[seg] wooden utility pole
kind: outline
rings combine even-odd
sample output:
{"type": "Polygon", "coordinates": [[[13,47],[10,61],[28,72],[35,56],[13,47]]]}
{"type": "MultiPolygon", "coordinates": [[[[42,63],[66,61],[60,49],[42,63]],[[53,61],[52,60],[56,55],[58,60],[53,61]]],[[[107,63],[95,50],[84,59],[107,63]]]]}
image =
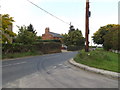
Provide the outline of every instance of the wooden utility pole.
{"type": "Polygon", "coordinates": [[[85,29],[85,36],[86,42],[85,40],[86,43],[85,48],[85,52],[89,52],[89,13],[90,15],[89,8],[89,0],[86,0],[86,16],[85,29]]]}

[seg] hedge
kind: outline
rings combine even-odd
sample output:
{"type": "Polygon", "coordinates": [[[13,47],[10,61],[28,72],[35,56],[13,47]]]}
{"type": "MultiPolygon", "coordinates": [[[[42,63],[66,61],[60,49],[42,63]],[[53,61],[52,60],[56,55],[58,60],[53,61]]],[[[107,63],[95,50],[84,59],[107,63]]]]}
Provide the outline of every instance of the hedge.
{"type": "Polygon", "coordinates": [[[67,48],[68,51],[76,51],[80,50],[84,48],[84,46],[81,46],[69,45],[67,48]]]}
{"type": "Polygon", "coordinates": [[[61,43],[61,40],[37,40],[37,42],[57,42],[61,43]]]}
{"type": "Polygon", "coordinates": [[[17,43],[11,44],[3,44],[2,47],[2,52],[3,54],[14,53],[30,52],[37,52],[48,53],[52,53],[61,52],[61,44],[60,43],[52,42],[42,42],[40,43],[35,43],[31,45],[26,45],[17,43]]]}

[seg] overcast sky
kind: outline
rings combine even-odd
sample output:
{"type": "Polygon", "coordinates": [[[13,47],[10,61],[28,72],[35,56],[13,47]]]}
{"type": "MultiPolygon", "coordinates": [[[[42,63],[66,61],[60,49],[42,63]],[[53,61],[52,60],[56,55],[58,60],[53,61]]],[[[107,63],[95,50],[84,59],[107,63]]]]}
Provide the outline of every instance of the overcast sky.
{"type": "MultiPolygon", "coordinates": [[[[46,27],[49,27],[51,32],[59,33],[61,34],[68,33],[69,27],[69,25],[65,23],[62,22],[46,13],[33,5],[26,0],[0,0],[1,7],[0,9],[0,13],[5,14],[9,14],[12,18],[13,16],[15,21],[14,24],[13,30],[16,34],[18,31],[18,27],[17,29],[16,25],[20,26],[24,25],[28,26],[30,23],[33,24],[34,27],[38,33],[37,35],[41,35],[43,34],[46,27]]],[[[86,0],[29,0],[31,1],[47,11],[58,17],[66,22],[70,23],[71,22],[74,27],[80,29],[82,32],[84,37],[85,33],[85,4],[86,0]]],[[[104,26],[108,24],[118,24],[118,1],[120,0],[89,0],[90,2],[90,9],[91,13],[90,22],[90,37],[92,36],[94,32],[95,32],[102,26],[104,26]]]]}

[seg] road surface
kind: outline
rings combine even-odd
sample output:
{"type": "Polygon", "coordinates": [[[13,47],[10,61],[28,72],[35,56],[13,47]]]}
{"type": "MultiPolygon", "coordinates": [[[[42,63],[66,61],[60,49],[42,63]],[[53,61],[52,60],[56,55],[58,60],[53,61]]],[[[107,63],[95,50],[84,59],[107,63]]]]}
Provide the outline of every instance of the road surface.
{"type": "Polygon", "coordinates": [[[64,53],[48,54],[50,55],[37,56],[25,58],[14,60],[3,61],[2,66],[3,71],[2,72],[3,84],[3,88],[118,88],[118,81],[119,80],[115,79],[101,75],[86,71],[83,70],[69,64],[68,61],[69,59],[74,57],[77,53],[78,52],[62,52],[64,53]]]}

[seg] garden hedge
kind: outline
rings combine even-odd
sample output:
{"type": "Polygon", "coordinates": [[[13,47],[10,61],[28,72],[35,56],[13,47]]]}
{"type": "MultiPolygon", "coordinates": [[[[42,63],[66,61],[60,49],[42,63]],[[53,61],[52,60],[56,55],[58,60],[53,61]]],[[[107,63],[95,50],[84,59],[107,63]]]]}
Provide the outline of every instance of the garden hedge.
{"type": "Polygon", "coordinates": [[[84,48],[84,46],[81,46],[69,45],[67,48],[68,51],[76,51],[80,50],[84,48]]]}
{"type": "Polygon", "coordinates": [[[3,54],[14,53],[30,52],[35,52],[50,53],[54,53],[61,52],[61,44],[56,42],[42,42],[38,43],[35,43],[31,45],[27,45],[18,43],[10,44],[3,44],[2,47],[2,52],[3,54]]]}

